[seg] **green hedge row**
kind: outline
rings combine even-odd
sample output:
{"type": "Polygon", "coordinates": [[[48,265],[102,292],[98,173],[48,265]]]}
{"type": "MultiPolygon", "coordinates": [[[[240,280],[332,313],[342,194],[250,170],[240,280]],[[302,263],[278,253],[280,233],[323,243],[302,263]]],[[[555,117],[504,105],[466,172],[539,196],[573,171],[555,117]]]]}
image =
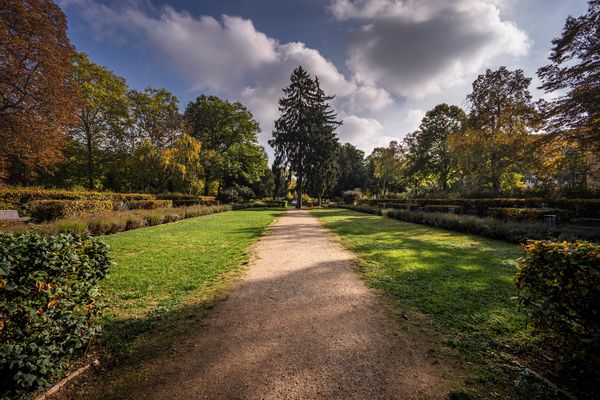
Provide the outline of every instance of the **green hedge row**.
{"type": "Polygon", "coordinates": [[[474,216],[435,212],[416,212],[399,209],[382,209],[370,206],[352,206],[339,204],[332,207],[343,208],[384,216],[404,221],[432,226],[440,228],[489,237],[515,243],[522,243],[529,239],[548,239],[573,240],[580,239],[600,242],[600,230],[572,227],[562,225],[550,231],[544,222],[528,222],[504,221],[493,218],[482,218],[474,216]]]}
{"type": "Polygon", "coordinates": [[[488,216],[499,219],[506,220],[520,221],[529,220],[538,220],[543,219],[545,215],[556,215],[558,219],[565,222],[569,220],[571,213],[566,210],[555,209],[543,207],[539,208],[499,208],[493,207],[488,209],[488,216]]]}
{"type": "Polygon", "coordinates": [[[173,207],[173,200],[156,200],[132,200],[127,203],[127,207],[130,209],[150,209],[165,208],[169,208],[173,207]]]}
{"type": "Polygon", "coordinates": [[[554,347],[562,364],[568,368],[575,367],[584,374],[595,371],[598,380],[600,369],[600,246],[586,242],[558,242],[537,241],[525,244],[526,255],[517,263],[516,283],[520,305],[530,318],[536,331],[545,333],[551,339],[547,342],[554,347]]]}
{"type": "Polygon", "coordinates": [[[21,208],[31,201],[42,200],[102,200],[120,202],[126,202],[132,200],[144,200],[153,199],[156,197],[150,194],[130,193],[99,192],[85,191],[76,191],[60,190],[37,188],[2,188],[0,191],[0,204],[2,204],[7,208],[21,208]]]}
{"type": "Polygon", "coordinates": [[[36,234],[5,235],[0,233],[0,377],[0,392],[3,398],[18,398],[22,395],[47,385],[50,379],[57,375],[79,350],[83,348],[99,329],[93,322],[99,310],[96,300],[98,296],[97,284],[107,274],[110,264],[107,246],[99,241],[87,236],[60,235],[52,237],[42,237],[36,234]]]}
{"type": "Polygon", "coordinates": [[[456,199],[381,199],[363,200],[358,203],[361,205],[379,206],[384,205],[391,208],[396,207],[400,207],[405,208],[406,206],[419,207],[424,207],[430,205],[435,205],[458,206],[461,213],[475,212],[481,216],[486,216],[489,208],[539,208],[543,207],[556,209],[567,210],[572,213],[572,217],[579,217],[600,218],[600,199],[553,199],[531,198],[491,198],[473,199],[460,198],[456,199]]]}
{"type": "Polygon", "coordinates": [[[200,196],[178,193],[164,193],[156,196],[157,199],[162,200],[168,200],[172,201],[173,206],[178,207],[182,207],[194,205],[214,205],[218,204],[214,196],[200,196]]]}
{"type": "MultiPolygon", "coordinates": [[[[35,200],[28,203],[29,213],[34,222],[43,222],[50,221],[71,216],[76,217],[111,212],[114,207],[114,201],[110,200],[35,200]]],[[[149,200],[138,200],[141,201],[151,201],[149,200]]]]}

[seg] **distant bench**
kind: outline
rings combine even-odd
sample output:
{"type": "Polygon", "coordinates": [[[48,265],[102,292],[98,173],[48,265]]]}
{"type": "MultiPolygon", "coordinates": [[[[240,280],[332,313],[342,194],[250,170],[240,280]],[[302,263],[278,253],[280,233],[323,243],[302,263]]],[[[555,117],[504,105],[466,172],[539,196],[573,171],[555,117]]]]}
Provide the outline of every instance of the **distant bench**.
{"type": "Polygon", "coordinates": [[[0,210],[0,222],[25,222],[29,221],[30,217],[20,217],[17,210],[0,210]]]}

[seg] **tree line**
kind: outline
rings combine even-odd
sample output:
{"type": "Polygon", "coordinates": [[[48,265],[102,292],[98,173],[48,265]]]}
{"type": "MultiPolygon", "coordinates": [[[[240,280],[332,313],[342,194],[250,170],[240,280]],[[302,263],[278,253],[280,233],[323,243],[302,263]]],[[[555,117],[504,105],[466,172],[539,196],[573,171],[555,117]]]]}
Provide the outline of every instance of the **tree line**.
{"type": "MultiPolygon", "coordinates": [[[[402,141],[393,141],[386,147],[375,148],[369,156],[351,144],[337,145],[334,129],[338,122],[321,117],[322,125],[309,123],[311,106],[315,102],[313,93],[318,89],[318,80],[311,81],[300,68],[293,73],[291,86],[283,90],[287,97],[280,100],[281,115],[271,143],[280,157],[298,178],[299,200],[306,180],[320,186],[305,187],[311,195],[338,198],[353,190],[356,197],[365,192],[384,197],[393,194],[416,196],[432,195],[447,196],[453,194],[479,196],[524,194],[528,192],[540,195],[592,195],[600,189],[600,23],[600,0],[591,0],[586,14],[577,18],[568,17],[561,36],[553,40],[549,64],[538,70],[542,90],[552,95],[551,99],[534,101],[530,92],[531,79],[520,69],[512,70],[502,67],[495,70],[488,69],[473,82],[471,92],[466,96],[467,109],[442,103],[427,111],[417,130],[406,135],[402,141]],[[331,146],[322,146],[321,139],[330,142],[331,146]],[[317,166],[312,171],[306,166],[317,166]]],[[[315,118],[319,116],[319,108],[313,106],[315,118]]]]}
{"type": "Polygon", "coordinates": [[[54,2],[34,0],[2,3],[0,38],[0,57],[7,62],[0,63],[0,180],[13,185],[36,184],[61,187],[82,187],[92,190],[159,192],[178,192],[252,197],[267,195],[263,180],[271,178],[266,152],[257,142],[260,126],[246,107],[238,102],[230,102],[214,96],[200,96],[185,107],[185,112],[181,113],[179,99],[166,89],[148,87],[141,91],[128,87],[125,79],[90,60],[87,55],[76,51],[67,39],[65,16],[54,2]]]}
{"type": "Polygon", "coordinates": [[[166,89],[149,87],[140,91],[129,87],[124,79],[75,50],[67,38],[65,16],[52,1],[28,0],[0,2],[0,182],[13,185],[36,185],[118,191],[173,192],[222,196],[226,200],[246,200],[256,197],[291,198],[294,191],[298,207],[307,195],[317,198],[338,198],[355,189],[381,196],[402,193],[414,196],[460,194],[512,194],[525,190],[565,193],[591,191],[598,182],[600,139],[600,44],[600,0],[590,0],[586,15],[568,18],[561,36],[553,40],[549,64],[537,70],[544,91],[554,96],[549,100],[534,101],[530,92],[531,79],[521,71],[501,67],[478,76],[466,98],[466,111],[455,105],[439,104],[426,113],[418,129],[384,147],[375,148],[369,156],[351,144],[340,144],[336,131],[341,123],[331,105],[333,98],[324,92],[317,78],[300,66],[294,70],[279,102],[280,117],[276,119],[271,144],[276,156],[270,169],[265,151],[258,143],[259,124],[243,104],[203,95],[188,103],[181,114],[179,99],[166,89]]]}

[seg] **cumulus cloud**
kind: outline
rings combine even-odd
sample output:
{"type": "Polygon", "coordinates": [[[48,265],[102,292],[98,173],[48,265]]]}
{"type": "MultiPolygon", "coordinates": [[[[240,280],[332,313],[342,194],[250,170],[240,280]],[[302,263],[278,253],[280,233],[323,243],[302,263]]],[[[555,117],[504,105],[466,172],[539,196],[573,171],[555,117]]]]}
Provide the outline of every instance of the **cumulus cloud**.
{"type": "Polygon", "coordinates": [[[344,124],[338,130],[339,135],[342,142],[349,142],[364,150],[368,154],[376,147],[387,146],[391,140],[398,140],[400,138],[386,135],[384,127],[376,118],[362,117],[354,115],[347,115],[343,117],[344,124]]]}
{"type": "Polygon", "coordinates": [[[421,97],[461,83],[465,77],[480,70],[482,66],[500,56],[518,56],[526,54],[531,43],[526,33],[509,21],[503,21],[500,16],[501,1],[471,0],[456,0],[452,1],[436,0],[334,0],[330,7],[332,13],[338,20],[357,20],[361,24],[349,43],[347,63],[354,75],[355,81],[374,86],[381,85],[399,95],[410,97],[421,97]]]}

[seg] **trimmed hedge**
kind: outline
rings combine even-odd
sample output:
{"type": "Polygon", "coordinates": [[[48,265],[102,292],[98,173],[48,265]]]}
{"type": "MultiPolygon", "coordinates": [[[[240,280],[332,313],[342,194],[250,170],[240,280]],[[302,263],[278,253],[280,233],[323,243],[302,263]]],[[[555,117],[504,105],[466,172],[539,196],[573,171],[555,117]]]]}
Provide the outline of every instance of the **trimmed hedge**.
{"type": "Polygon", "coordinates": [[[439,212],[454,213],[458,212],[461,208],[460,206],[456,205],[427,205],[424,207],[426,212],[439,212]]]}
{"type": "Polygon", "coordinates": [[[75,191],[35,188],[2,188],[0,191],[0,202],[11,207],[8,208],[21,208],[31,201],[40,200],[111,200],[117,202],[126,202],[132,200],[142,200],[153,199],[156,197],[150,194],[130,193],[99,192],[85,191],[75,191]]]}
{"type": "Polygon", "coordinates": [[[522,246],[527,254],[517,263],[516,283],[520,305],[530,318],[535,329],[546,334],[552,339],[548,342],[556,346],[557,353],[565,366],[579,365],[583,371],[596,371],[597,376],[600,369],[600,246],[586,242],[562,242],[534,241],[522,246]]]}
{"type": "Polygon", "coordinates": [[[214,196],[200,196],[178,193],[164,193],[156,196],[157,199],[162,200],[171,200],[174,207],[182,207],[196,205],[213,205],[218,204],[214,196]]]}
{"type": "Polygon", "coordinates": [[[404,206],[409,205],[423,207],[430,205],[448,205],[459,206],[461,213],[473,212],[481,216],[486,216],[489,208],[539,208],[543,207],[566,210],[570,212],[573,217],[579,217],[600,218],[600,199],[553,199],[531,198],[485,198],[475,199],[460,198],[456,199],[381,199],[363,200],[359,204],[363,205],[392,207],[396,204],[404,206]]]}
{"type": "Polygon", "coordinates": [[[266,200],[264,202],[267,207],[277,207],[286,208],[288,204],[287,201],[288,200],[266,200]]]}
{"type": "Polygon", "coordinates": [[[110,212],[113,210],[114,202],[110,200],[37,200],[29,203],[28,206],[30,215],[35,222],[45,222],[67,217],[73,217],[89,215],[110,212]]]}
{"type": "Polygon", "coordinates": [[[172,200],[132,200],[127,203],[129,209],[147,209],[168,208],[172,208],[173,204],[172,200]]]}
{"type": "Polygon", "coordinates": [[[52,237],[42,237],[36,234],[5,235],[0,233],[0,377],[0,390],[5,398],[18,398],[22,395],[47,385],[50,379],[58,375],[75,354],[87,344],[91,338],[100,331],[94,323],[94,319],[99,312],[97,283],[107,274],[110,264],[107,245],[88,236],[59,235],[52,237]]]}
{"type": "Polygon", "coordinates": [[[543,208],[488,208],[488,215],[491,217],[506,220],[510,220],[519,221],[528,220],[543,219],[545,215],[556,215],[560,221],[568,221],[570,213],[565,210],[547,208],[541,207],[543,208]]]}
{"type": "Polygon", "coordinates": [[[515,243],[522,243],[529,239],[553,239],[570,240],[581,239],[600,242],[600,230],[594,229],[579,228],[571,226],[560,226],[550,231],[545,223],[532,221],[528,222],[504,221],[489,217],[483,218],[475,216],[442,213],[416,212],[398,209],[381,209],[376,207],[362,206],[354,206],[335,204],[332,207],[349,209],[372,214],[380,215],[399,220],[467,233],[479,235],[515,243]]]}

